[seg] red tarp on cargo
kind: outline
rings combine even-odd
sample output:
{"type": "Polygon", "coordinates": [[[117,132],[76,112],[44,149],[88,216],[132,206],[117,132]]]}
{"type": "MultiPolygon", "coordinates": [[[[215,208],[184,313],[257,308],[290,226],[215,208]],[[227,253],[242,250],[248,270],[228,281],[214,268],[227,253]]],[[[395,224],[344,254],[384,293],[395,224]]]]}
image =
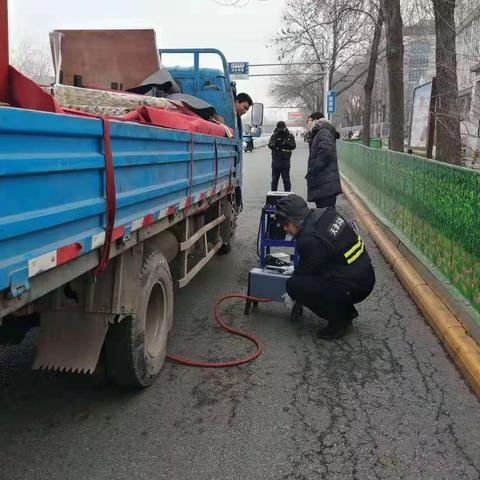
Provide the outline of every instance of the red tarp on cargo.
{"type": "MultiPolygon", "coordinates": [[[[108,117],[114,120],[136,122],[149,125],[217,136],[226,137],[226,132],[224,126],[205,120],[183,107],[181,113],[163,110],[152,107],[143,106],[121,117],[108,117]]],[[[54,98],[33,81],[29,79],[12,67],[10,67],[9,84],[9,104],[14,107],[40,111],[95,118],[101,117],[70,109],[63,108],[54,98]]]]}

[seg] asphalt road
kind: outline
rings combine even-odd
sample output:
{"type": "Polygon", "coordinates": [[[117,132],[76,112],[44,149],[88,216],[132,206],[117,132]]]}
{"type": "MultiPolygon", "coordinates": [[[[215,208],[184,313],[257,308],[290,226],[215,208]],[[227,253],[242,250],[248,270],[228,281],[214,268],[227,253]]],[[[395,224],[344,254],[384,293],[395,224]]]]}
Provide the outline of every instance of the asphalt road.
{"type": "MultiPolygon", "coordinates": [[[[243,304],[226,307],[225,316],[262,338],[264,354],[252,365],[226,370],[205,370],[167,364],[153,387],[138,393],[124,393],[88,377],[31,371],[35,331],[19,346],[12,346],[0,352],[0,480],[57,480],[129,479],[168,480],[391,479],[480,479],[480,405],[418,310],[367,236],[366,243],[376,266],[377,286],[371,297],[359,306],[360,315],[348,337],[332,342],[317,340],[314,333],[320,322],[308,315],[302,325],[291,324],[281,305],[265,305],[248,318],[243,317],[243,304]]],[[[255,263],[255,237],[264,194],[269,188],[270,166],[268,149],[263,148],[245,156],[245,208],[240,220],[235,247],[231,255],[216,258],[176,299],[176,324],[169,343],[169,351],[201,359],[225,359],[248,353],[252,348],[245,340],[229,337],[215,327],[210,315],[213,301],[226,292],[245,292],[246,273],[255,263]]],[[[302,142],[293,157],[292,178],[296,193],[305,194],[306,148],[302,142]]],[[[352,210],[342,198],[338,208],[351,218],[352,210]]]]}

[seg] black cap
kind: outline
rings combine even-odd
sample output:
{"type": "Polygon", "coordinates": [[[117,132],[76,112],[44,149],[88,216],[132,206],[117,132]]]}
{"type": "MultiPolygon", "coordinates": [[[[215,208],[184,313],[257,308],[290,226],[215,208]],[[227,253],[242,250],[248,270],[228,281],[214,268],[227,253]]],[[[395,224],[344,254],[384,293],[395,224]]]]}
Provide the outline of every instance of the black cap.
{"type": "Polygon", "coordinates": [[[299,196],[294,194],[290,194],[277,202],[277,215],[284,218],[297,225],[302,225],[303,221],[310,211],[307,204],[303,198],[299,196]]]}
{"type": "Polygon", "coordinates": [[[286,125],[284,121],[279,121],[278,123],[277,121],[277,125],[276,128],[281,129],[285,129],[286,127],[286,125]]]}

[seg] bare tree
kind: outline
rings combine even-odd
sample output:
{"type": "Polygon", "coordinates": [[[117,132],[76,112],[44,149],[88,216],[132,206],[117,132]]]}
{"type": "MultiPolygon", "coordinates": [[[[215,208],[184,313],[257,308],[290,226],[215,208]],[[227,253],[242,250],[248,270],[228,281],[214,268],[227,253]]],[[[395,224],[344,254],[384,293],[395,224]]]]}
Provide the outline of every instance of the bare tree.
{"type": "Polygon", "coordinates": [[[37,80],[53,76],[53,65],[50,52],[47,46],[37,45],[31,40],[25,40],[11,48],[10,54],[10,61],[11,65],[28,77],[37,80]]]}
{"type": "Polygon", "coordinates": [[[403,21],[405,27],[413,25],[425,24],[434,19],[433,13],[433,9],[432,5],[431,0],[401,0],[401,14],[403,21]]]}
{"type": "MultiPolygon", "coordinates": [[[[331,89],[337,89],[337,96],[346,91],[345,85],[350,82],[357,68],[364,63],[364,53],[368,39],[363,4],[366,0],[288,0],[283,16],[283,27],[273,40],[279,51],[279,60],[311,62],[325,62],[328,69],[328,81],[331,89]]],[[[306,73],[311,73],[313,69],[305,69],[306,73]]]]}
{"type": "Polygon", "coordinates": [[[403,25],[400,7],[400,0],[381,0],[381,5],[386,28],[387,48],[386,55],[387,59],[389,83],[389,110],[390,130],[389,145],[390,149],[397,151],[404,151],[404,133],[405,128],[404,113],[404,90],[403,67],[404,48],[403,43],[403,25]]]}
{"type": "Polygon", "coordinates": [[[381,10],[378,6],[375,19],[372,15],[371,17],[374,21],[374,31],[372,43],[370,50],[369,62],[367,75],[364,87],[364,97],[363,120],[363,141],[364,145],[369,146],[370,142],[371,132],[370,123],[371,125],[372,101],[372,97],[376,71],[376,67],[378,60],[378,54],[382,31],[383,25],[383,15],[381,10]]]}
{"type": "Polygon", "coordinates": [[[474,80],[471,69],[480,64],[480,36],[476,33],[477,29],[476,27],[480,22],[480,14],[472,15],[472,5],[465,1],[457,1],[455,6],[456,28],[456,46],[457,68],[458,84],[459,92],[463,90],[463,94],[459,98],[459,114],[462,120],[461,128],[464,156],[465,161],[469,157],[476,163],[479,157],[480,111],[480,106],[479,97],[474,94],[474,80]]]}
{"type": "Polygon", "coordinates": [[[455,17],[455,0],[432,0],[434,8],[436,40],[436,61],[437,95],[436,114],[437,122],[436,158],[444,162],[461,165],[462,150],[458,98],[455,17]]]}
{"type": "MultiPolygon", "coordinates": [[[[387,68],[384,68],[384,57],[386,38],[382,36],[384,20],[380,2],[376,0],[372,0],[366,6],[365,14],[372,25],[373,35],[372,42],[369,51],[369,58],[364,87],[364,103],[362,124],[363,126],[363,144],[368,145],[372,134],[371,129],[372,117],[376,116],[378,121],[385,122],[383,111],[388,107],[388,93],[389,91],[387,78],[377,78],[379,68],[378,65],[381,65],[381,76],[386,72],[387,68]]],[[[433,19],[433,11],[431,7],[431,0],[401,0],[401,15],[404,20],[405,25],[411,25],[426,24],[429,19],[433,19]]]]}
{"type": "Polygon", "coordinates": [[[361,90],[361,86],[357,85],[356,87],[352,87],[348,92],[348,94],[340,98],[337,107],[337,114],[338,118],[341,118],[341,123],[343,127],[351,127],[360,125],[362,120],[363,106],[363,100],[361,90]]]}
{"type": "Polygon", "coordinates": [[[322,110],[323,100],[323,74],[319,72],[318,76],[314,74],[308,76],[299,74],[291,67],[285,69],[286,75],[280,76],[275,81],[273,85],[273,93],[276,100],[282,104],[286,105],[291,104],[300,105],[310,112],[322,110]]]}

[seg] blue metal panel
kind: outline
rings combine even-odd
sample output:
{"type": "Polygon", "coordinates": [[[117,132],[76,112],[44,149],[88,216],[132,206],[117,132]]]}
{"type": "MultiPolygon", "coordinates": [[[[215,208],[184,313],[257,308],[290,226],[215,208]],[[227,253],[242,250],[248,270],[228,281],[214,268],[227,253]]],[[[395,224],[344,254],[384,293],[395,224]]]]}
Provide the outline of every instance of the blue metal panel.
{"type": "MultiPolygon", "coordinates": [[[[194,66],[187,68],[177,67],[169,69],[173,77],[178,81],[181,86],[183,93],[195,95],[201,98],[215,107],[217,113],[225,119],[225,123],[235,131],[235,137],[239,137],[239,133],[237,123],[237,115],[234,107],[233,88],[234,83],[232,83],[230,78],[226,59],[222,52],[216,49],[208,48],[198,49],[163,49],[159,50],[160,55],[165,54],[183,54],[192,56],[194,66]],[[213,54],[218,56],[222,63],[223,71],[217,69],[207,68],[200,68],[200,57],[205,54],[213,54]]],[[[239,147],[239,154],[237,162],[237,181],[241,186],[243,149],[239,147]]]]}
{"type": "Polygon", "coordinates": [[[199,97],[212,104],[220,115],[222,115],[229,126],[236,129],[236,116],[233,105],[232,85],[228,71],[228,67],[226,59],[222,52],[216,49],[208,48],[202,48],[198,49],[159,49],[160,55],[165,54],[178,54],[193,55],[193,68],[175,68],[169,70],[172,75],[181,85],[183,93],[191,94],[199,97]],[[213,54],[218,56],[222,62],[223,72],[209,68],[200,68],[200,56],[205,54],[213,54]],[[211,90],[206,81],[212,82],[220,88],[220,91],[211,90]]]}
{"type": "Polygon", "coordinates": [[[168,69],[170,73],[180,86],[183,93],[197,96],[215,107],[217,113],[225,119],[226,124],[232,128],[236,128],[235,121],[235,117],[233,105],[234,102],[232,92],[223,73],[219,69],[203,68],[197,72],[192,68],[177,68],[168,69]]]}
{"type": "MultiPolygon", "coordinates": [[[[104,177],[103,132],[100,120],[21,110],[3,107],[0,113],[0,290],[8,288],[19,272],[24,272],[28,265],[28,260],[66,245],[77,243],[81,245],[81,255],[91,250],[91,237],[104,231],[105,204],[104,197],[104,177]]],[[[121,225],[180,202],[190,194],[208,190],[215,183],[215,142],[218,150],[218,182],[226,181],[233,174],[238,164],[239,148],[236,140],[128,123],[111,122],[111,137],[117,195],[117,208],[116,225],[121,225]]]]}

